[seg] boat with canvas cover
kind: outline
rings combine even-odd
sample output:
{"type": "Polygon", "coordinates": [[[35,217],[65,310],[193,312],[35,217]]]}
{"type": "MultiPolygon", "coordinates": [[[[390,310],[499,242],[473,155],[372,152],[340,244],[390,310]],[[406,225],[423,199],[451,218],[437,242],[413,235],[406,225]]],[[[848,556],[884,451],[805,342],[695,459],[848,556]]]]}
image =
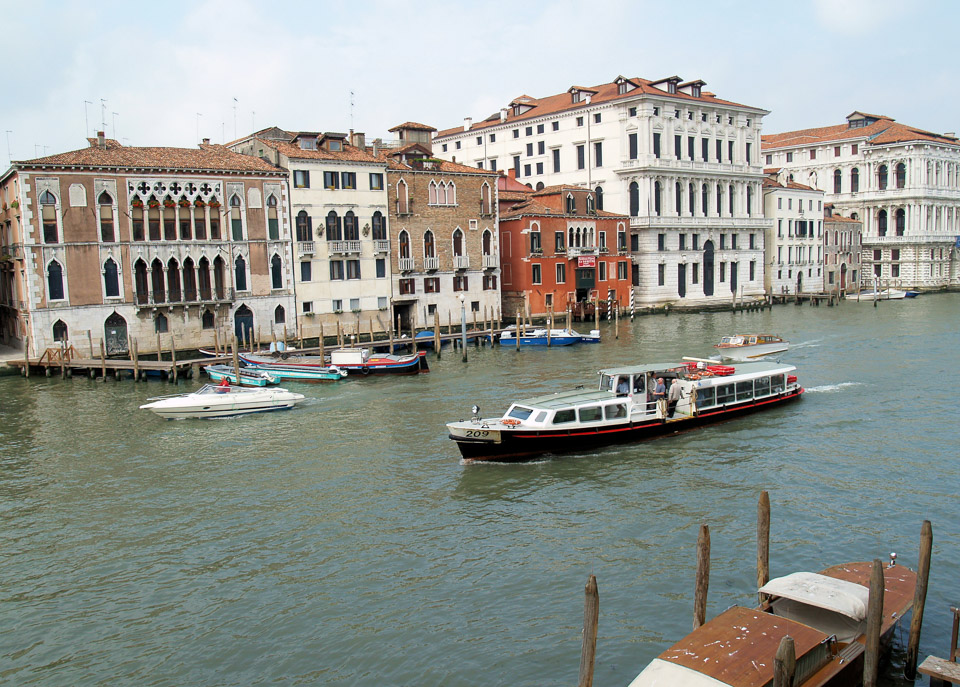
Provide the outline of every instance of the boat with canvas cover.
{"type": "Polygon", "coordinates": [[[240,358],[247,364],[253,366],[280,364],[288,367],[307,368],[326,368],[332,365],[341,370],[363,374],[405,373],[410,374],[429,371],[425,352],[421,351],[408,355],[372,354],[368,348],[342,348],[331,351],[330,356],[292,353],[285,351],[268,354],[259,354],[241,353],[240,358]]]}
{"type": "Polygon", "coordinates": [[[194,392],[154,398],[139,408],[150,410],[161,417],[169,419],[204,418],[217,418],[292,408],[296,404],[304,400],[304,395],[290,392],[282,388],[250,388],[226,385],[206,385],[194,392]]]}
{"type": "MultiPolygon", "coordinates": [[[[794,639],[796,670],[792,684],[797,687],[812,687],[860,684],[863,675],[870,579],[873,563],[868,561],[836,565],[819,573],[799,572],[772,580],[758,590],[767,599],[757,608],[734,606],[701,626],[658,656],[630,683],[630,687],[758,687],[772,684],[774,676],[774,659],[781,641],[786,635],[794,639]]],[[[911,569],[891,563],[883,569],[884,587],[882,617],[880,625],[881,646],[887,645],[896,626],[913,605],[917,576],[911,569]]]]}
{"type": "Polygon", "coordinates": [[[763,361],[740,363],[730,366],[709,364],[705,361],[686,361],[627,366],[600,370],[600,387],[593,392],[582,388],[516,401],[501,417],[481,418],[475,405],[471,419],[447,423],[449,438],[456,442],[463,458],[471,460],[502,461],[524,460],[542,455],[594,450],[601,446],[642,440],[777,407],[800,398],[805,391],[799,384],[792,365],[763,361]],[[654,395],[657,378],[663,378],[666,387],[677,384],[680,397],[673,406],[667,401],[656,402],[654,395]]]}
{"type": "Polygon", "coordinates": [[[723,336],[720,343],[714,346],[721,360],[742,361],[759,358],[778,353],[786,352],[789,348],[789,343],[778,336],[767,334],[738,334],[731,336],[723,336]]]}

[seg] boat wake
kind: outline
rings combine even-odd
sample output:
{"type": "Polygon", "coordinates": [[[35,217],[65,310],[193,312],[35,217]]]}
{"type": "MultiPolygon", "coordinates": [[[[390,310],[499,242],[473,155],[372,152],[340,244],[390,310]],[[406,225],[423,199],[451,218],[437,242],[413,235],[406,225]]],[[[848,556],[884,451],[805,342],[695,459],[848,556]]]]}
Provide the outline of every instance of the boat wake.
{"type": "Polygon", "coordinates": [[[817,339],[815,340],[806,341],[795,344],[791,344],[791,349],[796,349],[812,347],[819,347],[823,339],[817,339]]]}
{"type": "Polygon", "coordinates": [[[845,382],[837,384],[827,385],[805,388],[806,393],[836,393],[842,391],[844,388],[856,386],[864,386],[864,384],[859,382],[845,382]]]}

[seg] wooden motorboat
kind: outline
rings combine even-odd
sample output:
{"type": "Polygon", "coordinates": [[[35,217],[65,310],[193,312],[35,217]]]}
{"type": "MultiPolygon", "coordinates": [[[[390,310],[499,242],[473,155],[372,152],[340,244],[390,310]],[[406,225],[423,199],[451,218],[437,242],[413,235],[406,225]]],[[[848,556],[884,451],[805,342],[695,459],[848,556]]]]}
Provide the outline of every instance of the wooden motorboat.
{"type": "MultiPolygon", "coordinates": [[[[796,660],[795,687],[860,684],[863,673],[869,591],[872,562],[856,562],[830,567],[818,574],[801,572],[772,580],[758,590],[770,598],[756,609],[734,606],[701,626],[655,658],[631,683],[629,687],[656,687],[668,685],[682,687],[759,687],[772,684],[774,670],[774,658],[783,637],[790,635],[794,642],[796,660]]],[[[889,639],[896,625],[912,607],[917,578],[913,571],[903,566],[890,564],[883,571],[884,584],[883,609],[880,631],[882,644],[889,639]]]]}
{"type": "Polygon", "coordinates": [[[736,335],[722,337],[721,342],[714,347],[722,360],[739,361],[755,359],[787,351],[790,343],[778,336],[766,334],[738,334],[736,335]]]}
{"type": "Polygon", "coordinates": [[[859,293],[849,294],[845,297],[849,300],[860,302],[872,302],[876,300],[901,300],[907,297],[908,292],[897,289],[887,288],[888,289],[860,291],[859,293]]]}
{"type": "Polygon", "coordinates": [[[539,328],[531,328],[517,332],[516,327],[512,326],[501,332],[500,340],[501,346],[516,346],[518,336],[520,346],[566,346],[581,343],[599,343],[600,339],[599,330],[593,330],[587,335],[583,335],[571,329],[553,329],[539,328]]]}
{"type": "Polygon", "coordinates": [[[293,368],[326,368],[332,365],[339,369],[362,374],[407,373],[429,372],[424,350],[409,355],[373,354],[366,348],[344,348],[333,350],[329,356],[305,354],[282,351],[266,354],[241,353],[240,357],[247,365],[254,366],[277,364],[293,368]]]}
{"type": "Polygon", "coordinates": [[[244,368],[263,370],[267,374],[281,381],[286,380],[309,382],[338,381],[347,377],[348,371],[332,365],[324,367],[296,366],[277,363],[265,363],[252,368],[244,368]]]}
{"type": "Polygon", "coordinates": [[[306,399],[302,394],[293,393],[281,388],[249,388],[222,384],[204,386],[196,392],[153,398],[151,402],[140,406],[140,409],[147,409],[164,418],[171,419],[202,418],[217,418],[292,408],[296,404],[306,399]]]}
{"type": "Polygon", "coordinates": [[[463,458],[475,460],[509,461],[526,459],[549,453],[591,451],[600,446],[641,440],[775,407],[800,398],[804,391],[793,374],[795,366],[765,361],[755,361],[731,366],[709,365],[702,362],[657,363],[600,370],[600,385],[597,391],[578,389],[514,402],[501,417],[481,418],[475,406],[472,419],[447,423],[449,438],[456,442],[463,458]],[[666,384],[678,384],[681,397],[672,412],[656,403],[653,396],[657,378],[663,378],[666,384]]]}
{"type": "MultiPolygon", "coordinates": [[[[264,369],[244,367],[240,369],[240,386],[246,386],[261,387],[276,384],[279,378],[264,369]]],[[[208,365],[203,368],[208,377],[213,381],[219,382],[225,378],[229,384],[238,385],[236,369],[228,365],[208,365]]]]}

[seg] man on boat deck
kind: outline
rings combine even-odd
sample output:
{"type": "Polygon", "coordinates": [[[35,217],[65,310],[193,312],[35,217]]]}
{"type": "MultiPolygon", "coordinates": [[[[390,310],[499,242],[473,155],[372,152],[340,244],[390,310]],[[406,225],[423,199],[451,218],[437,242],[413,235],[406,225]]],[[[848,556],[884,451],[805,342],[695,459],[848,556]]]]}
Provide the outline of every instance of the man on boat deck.
{"type": "Polygon", "coordinates": [[[656,378],[656,385],[653,394],[654,401],[656,402],[658,417],[662,418],[666,417],[666,390],[663,377],[656,378]]]}
{"type": "Polygon", "coordinates": [[[668,403],[667,404],[667,416],[671,418],[673,417],[678,403],[681,397],[681,390],[678,378],[674,379],[670,387],[667,399],[668,403]]]}

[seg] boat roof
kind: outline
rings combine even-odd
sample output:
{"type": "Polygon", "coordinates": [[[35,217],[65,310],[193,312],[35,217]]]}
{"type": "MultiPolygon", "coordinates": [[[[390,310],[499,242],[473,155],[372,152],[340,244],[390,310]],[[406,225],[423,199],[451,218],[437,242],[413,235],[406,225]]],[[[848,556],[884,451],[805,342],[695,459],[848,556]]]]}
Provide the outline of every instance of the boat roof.
{"type": "Polygon", "coordinates": [[[816,573],[798,572],[772,580],[759,589],[761,593],[777,596],[838,613],[858,621],[866,619],[869,596],[869,589],[860,584],[816,573]]]}
{"type": "MultiPolygon", "coordinates": [[[[761,374],[765,372],[786,372],[796,369],[795,366],[773,361],[750,361],[734,363],[726,366],[735,368],[734,374],[761,374]]],[[[624,375],[639,374],[651,372],[662,372],[681,368],[686,369],[683,363],[670,362],[672,363],[646,364],[642,365],[618,367],[601,369],[599,374],[610,375],[624,375]]],[[[710,364],[720,365],[720,362],[711,362],[710,364]]]]}
{"type": "Polygon", "coordinates": [[[576,390],[534,397],[515,402],[516,405],[531,406],[543,409],[554,409],[565,408],[586,403],[595,403],[610,400],[616,398],[606,391],[578,389],[576,390]]]}
{"type": "Polygon", "coordinates": [[[681,362],[669,361],[670,362],[652,363],[620,367],[606,368],[599,370],[599,374],[609,375],[618,374],[623,375],[636,374],[640,374],[652,372],[661,372],[680,369],[685,369],[685,364],[681,362]]]}

